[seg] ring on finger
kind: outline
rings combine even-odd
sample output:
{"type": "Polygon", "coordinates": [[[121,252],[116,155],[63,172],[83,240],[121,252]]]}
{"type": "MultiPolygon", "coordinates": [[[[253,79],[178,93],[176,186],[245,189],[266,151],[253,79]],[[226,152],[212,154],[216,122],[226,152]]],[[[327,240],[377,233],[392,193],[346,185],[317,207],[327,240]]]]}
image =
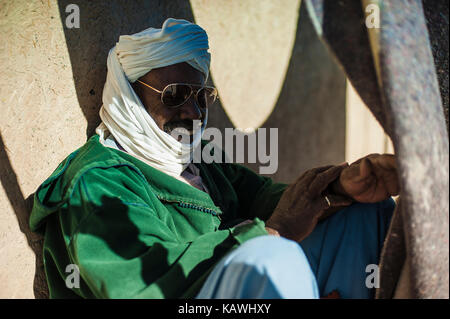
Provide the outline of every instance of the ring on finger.
{"type": "Polygon", "coordinates": [[[331,203],[328,197],[326,196],[324,197],[328,205],[328,209],[329,208],[331,207],[331,203]]]}

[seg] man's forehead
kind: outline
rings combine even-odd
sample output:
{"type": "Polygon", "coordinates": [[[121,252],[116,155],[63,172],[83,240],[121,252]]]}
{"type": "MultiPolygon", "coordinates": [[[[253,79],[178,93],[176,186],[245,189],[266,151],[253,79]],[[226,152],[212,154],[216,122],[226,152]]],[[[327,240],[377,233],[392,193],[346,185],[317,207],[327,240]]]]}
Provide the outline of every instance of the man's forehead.
{"type": "Polygon", "coordinates": [[[203,85],[205,80],[203,73],[189,65],[190,64],[184,62],[152,70],[140,78],[142,81],[155,84],[166,85],[172,83],[185,83],[203,85]]]}

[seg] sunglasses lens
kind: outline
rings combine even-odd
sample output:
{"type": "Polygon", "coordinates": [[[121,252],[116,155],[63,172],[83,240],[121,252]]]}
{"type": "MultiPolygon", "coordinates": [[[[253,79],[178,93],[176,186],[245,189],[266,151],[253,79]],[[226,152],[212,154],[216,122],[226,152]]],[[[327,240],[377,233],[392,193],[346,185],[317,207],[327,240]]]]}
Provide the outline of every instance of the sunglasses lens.
{"type": "Polygon", "coordinates": [[[176,84],[172,84],[168,86],[167,86],[164,91],[162,95],[162,100],[164,104],[170,107],[173,107],[178,106],[184,103],[190,97],[191,93],[191,89],[188,85],[176,84]]]}
{"type": "Polygon", "coordinates": [[[215,101],[217,97],[217,90],[214,88],[203,87],[205,88],[200,89],[197,95],[199,105],[201,108],[205,108],[211,106],[215,101]]]}

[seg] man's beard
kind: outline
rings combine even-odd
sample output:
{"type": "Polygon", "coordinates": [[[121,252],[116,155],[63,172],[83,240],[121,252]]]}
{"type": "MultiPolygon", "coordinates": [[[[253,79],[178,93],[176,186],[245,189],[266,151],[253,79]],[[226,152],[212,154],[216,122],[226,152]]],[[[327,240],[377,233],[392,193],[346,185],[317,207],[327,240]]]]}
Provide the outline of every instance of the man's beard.
{"type": "Polygon", "coordinates": [[[170,135],[179,141],[179,143],[182,139],[184,143],[192,143],[196,130],[200,130],[203,122],[199,120],[195,121],[196,127],[194,127],[194,121],[190,120],[182,120],[180,121],[174,121],[166,123],[163,127],[164,132],[170,135]]]}
{"type": "Polygon", "coordinates": [[[180,121],[174,121],[166,123],[163,127],[163,129],[166,133],[170,135],[174,129],[181,128],[187,130],[191,135],[193,131],[193,121],[191,120],[182,120],[180,121]]]}

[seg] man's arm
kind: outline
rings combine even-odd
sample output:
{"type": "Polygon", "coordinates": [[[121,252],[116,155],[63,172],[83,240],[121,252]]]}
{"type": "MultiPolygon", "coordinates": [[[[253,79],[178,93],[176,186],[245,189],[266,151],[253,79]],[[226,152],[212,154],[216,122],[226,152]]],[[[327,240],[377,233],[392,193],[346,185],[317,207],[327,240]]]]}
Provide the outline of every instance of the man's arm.
{"type": "Polygon", "coordinates": [[[342,165],[319,168],[308,171],[299,178],[294,184],[290,185],[283,195],[271,217],[267,220],[266,225],[275,229],[283,236],[300,242],[311,233],[318,222],[331,214],[335,210],[356,201],[367,203],[375,203],[386,199],[399,193],[399,187],[396,164],[394,155],[386,154],[371,154],[349,165],[345,163],[342,165]]]}

